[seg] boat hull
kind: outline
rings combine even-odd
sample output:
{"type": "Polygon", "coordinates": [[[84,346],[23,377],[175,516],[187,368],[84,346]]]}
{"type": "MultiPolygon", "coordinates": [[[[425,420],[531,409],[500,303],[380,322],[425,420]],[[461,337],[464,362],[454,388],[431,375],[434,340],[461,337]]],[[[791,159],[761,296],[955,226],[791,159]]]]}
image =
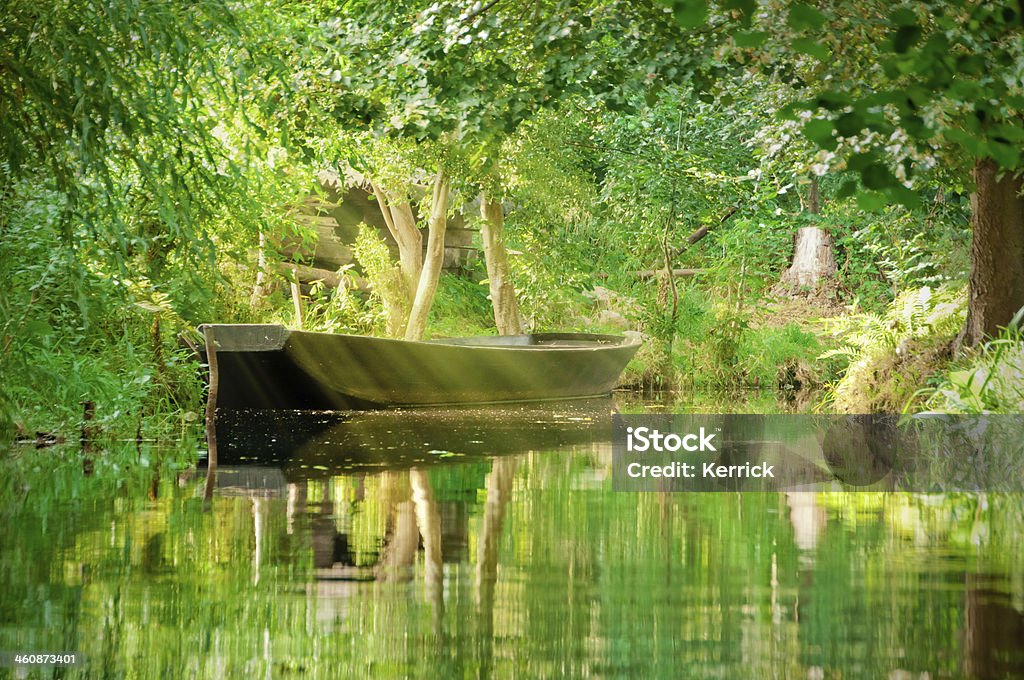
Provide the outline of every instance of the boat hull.
{"type": "Polygon", "coordinates": [[[292,331],[273,325],[224,325],[204,325],[202,329],[217,346],[218,408],[357,409],[383,407],[522,402],[584,398],[607,394],[614,388],[623,369],[639,347],[639,339],[587,334],[545,334],[416,342],[360,336],[292,331]]]}

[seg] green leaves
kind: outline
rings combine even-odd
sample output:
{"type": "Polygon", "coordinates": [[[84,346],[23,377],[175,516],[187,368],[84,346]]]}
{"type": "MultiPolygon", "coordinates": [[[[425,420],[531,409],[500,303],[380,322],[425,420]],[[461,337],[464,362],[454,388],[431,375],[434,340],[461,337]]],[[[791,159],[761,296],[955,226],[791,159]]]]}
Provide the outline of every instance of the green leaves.
{"type": "Polygon", "coordinates": [[[912,26],[917,25],[917,17],[913,10],[908,7],[904,6],[895,9],[890,15],[890,22],[897,27],[912,26]]]}
{"type": "Polygon", "coordinates": [[[923,30],[919,24],[917,16],[911,8],[904,6],[896,9],[890,14],[889,23],[896,28],[892,37],[893,51],[898,54],[904,54],[921,38],[923,30]]]}
{"type": "Polygon", "coordinates": [[[1019,166],[1021,158],[1021,154],[1020,150],[1017,146],[1007,143],[994,140],[990,140],[985,147],[989,154],[1003,169],[1014,169],[1019,166]]]}
{"type": "Polygon", "coordinates": [[[744,48],[755,48],[761,46],[768,38],[770,34],[764,31],[738,31],[732,36],[737,47],[744,48]]]}
{"type": "Polygon", "coordinates": [[[906,53],[910,48],[914,44],[919,40],[922,34],[921,28],[916,25],[906,25],[898,28],[893,38],[893,49],[898,54],[906,53]]]}
{"type": "Polygon", "coordinates": [[[857,194],[856,204],[859,209],[871,212],[877,212],[883,210],[887,207],[889,202],[883,194],[876,192],[863,191],[857,194]]]}
{"type": "Polygon", "coordinates": [[[838,147],[838,142],[833,135],[834,126],[831,120],[815,119],[806,123],[803,127],[803,134],[809,139],[821,148],[829,150],[834,150],[838,147]]]}
{"type": "Polygon", "coordinates": [[[740,20],[742,25],[749,26],[757,9],[757,4],[756,0],[724,0],[724,6],[726,10],[738,10],[741,18],[740,20]]]}
{"type": "Polygon", "coordinates": [[[836,194],[837,198],[848,198],[856,194],[858,187],[857,181],[852,180],[847,180],[841,185],[836,194]]]}
{"type": "Polygon", "coordinates": [[[852,137],[860,133],[865,126],[864,120],[858,112],[855,111],[841,114],[835,121],[835,130],[840,136],[847,137],[852,137]]]}
{"type": "Polygon", "coordinates": [[[676,20],[681,27],[688,29],[692,29],[702,26],[707,21],[708,3],[704,0],[677,0],[671,5],[676,20]]]}
{"type": "Polygon", "coordinates": [[[818,10],[804,3],[794,3],[789,9],[787,21],[788,25],[796,31],[813,30],[821,28],[826,23],[826,17],[818,10]]]}
{"type": "Polygon", "coordinates": [[[878,162],[874,162],[867,165],[860,170],[861,180],[866,188],[873,190],[880,190],[889,188],[897,184],[898,180],[885,164],[878,162]]]}
{"type": "Polygon", "coordinates": [[[821,61],[827,61],[830,57],[830,51],[823,45],[810,38],[798,38],[791,43],[791,47],[795,52],[809,55],[821,61]]]}

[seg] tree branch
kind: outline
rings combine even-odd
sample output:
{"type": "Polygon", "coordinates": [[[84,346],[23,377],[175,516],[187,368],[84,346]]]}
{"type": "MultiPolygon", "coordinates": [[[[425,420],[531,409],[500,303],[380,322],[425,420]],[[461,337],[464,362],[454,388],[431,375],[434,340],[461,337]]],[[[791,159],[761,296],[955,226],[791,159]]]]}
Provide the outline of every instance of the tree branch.
{"type": "Polygon", "coordinates": [[[500,0],[492,0],[475,11],[469,14],[466,18],[461,21],[464,23],[469,23],[495,6],[500,0]]]}
{"type": "Polygon", "coordinates": [[[706,224],[696,230],[687,237],[685,245],[677,247],[672,251],[672,257],[677,256],[702,239],[710,232],[713,226],[718,226],[724,223],[739,210],[739,206],[731,206],[719,220],[717,224],[706,224]]]}

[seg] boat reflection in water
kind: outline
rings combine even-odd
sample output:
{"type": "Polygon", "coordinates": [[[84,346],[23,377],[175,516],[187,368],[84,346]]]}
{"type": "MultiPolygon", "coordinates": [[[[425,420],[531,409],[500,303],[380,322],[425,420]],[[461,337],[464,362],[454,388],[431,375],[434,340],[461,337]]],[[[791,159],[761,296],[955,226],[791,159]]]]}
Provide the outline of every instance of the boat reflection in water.
{"type": "Polygon", "coordinates": [[[315,580],[311,594],[318,600],[318,617],[326,624],[343,616],[346,598],[358,595],[366,582],[404,582],[412,580],[418,555],[422,549],[424,594],[432,609],[432,631],[441,637],[444,612],[444,564],[475,563],[474,580],[482,639],[491,639],[499,547],[519,454],[542,450],[547,457],[562,451],[590,452],[610,467],[612,397],[515,405],[328,412],[255,410],[219,410],[215,427],[219,462],[207,486],[218,496],[252,496],[256,534],[266,522],[260,516],[265,498],[285,498],[288,534],[308,516],[315,580]],[[472,486],[486,494],[484,498],[438,498],[431,481],[431,467],[452,466],[485,475],[472,486]],[[373,486],[373,501],[383,506],[383,532],[372,547],[352,538],[352,519],[367,499],[367,486],[373,486]],[[476,560],[470,560],[470,505],[483,502],[481,524],[475,540],[476,560]]]}

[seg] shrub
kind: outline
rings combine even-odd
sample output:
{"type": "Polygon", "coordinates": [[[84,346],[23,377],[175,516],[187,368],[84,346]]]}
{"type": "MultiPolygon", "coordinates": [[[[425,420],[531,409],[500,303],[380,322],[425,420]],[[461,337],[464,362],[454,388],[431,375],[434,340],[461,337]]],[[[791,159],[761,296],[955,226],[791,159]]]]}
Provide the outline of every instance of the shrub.
{"type": "Polygon", "coordinates": [[[825,403],[843,413],[899,412],[909,409],[920,396],[920,391],[948,359],[951,343],[963,323],[966,310],[966,297],[962,289],[925,287],[900,294],[883,314],[857,313],[831,320],[829,329],[842,346],[824,353],[820,358],[846,356],[850,363],[841,379],[829,387],[825,403]]]}

